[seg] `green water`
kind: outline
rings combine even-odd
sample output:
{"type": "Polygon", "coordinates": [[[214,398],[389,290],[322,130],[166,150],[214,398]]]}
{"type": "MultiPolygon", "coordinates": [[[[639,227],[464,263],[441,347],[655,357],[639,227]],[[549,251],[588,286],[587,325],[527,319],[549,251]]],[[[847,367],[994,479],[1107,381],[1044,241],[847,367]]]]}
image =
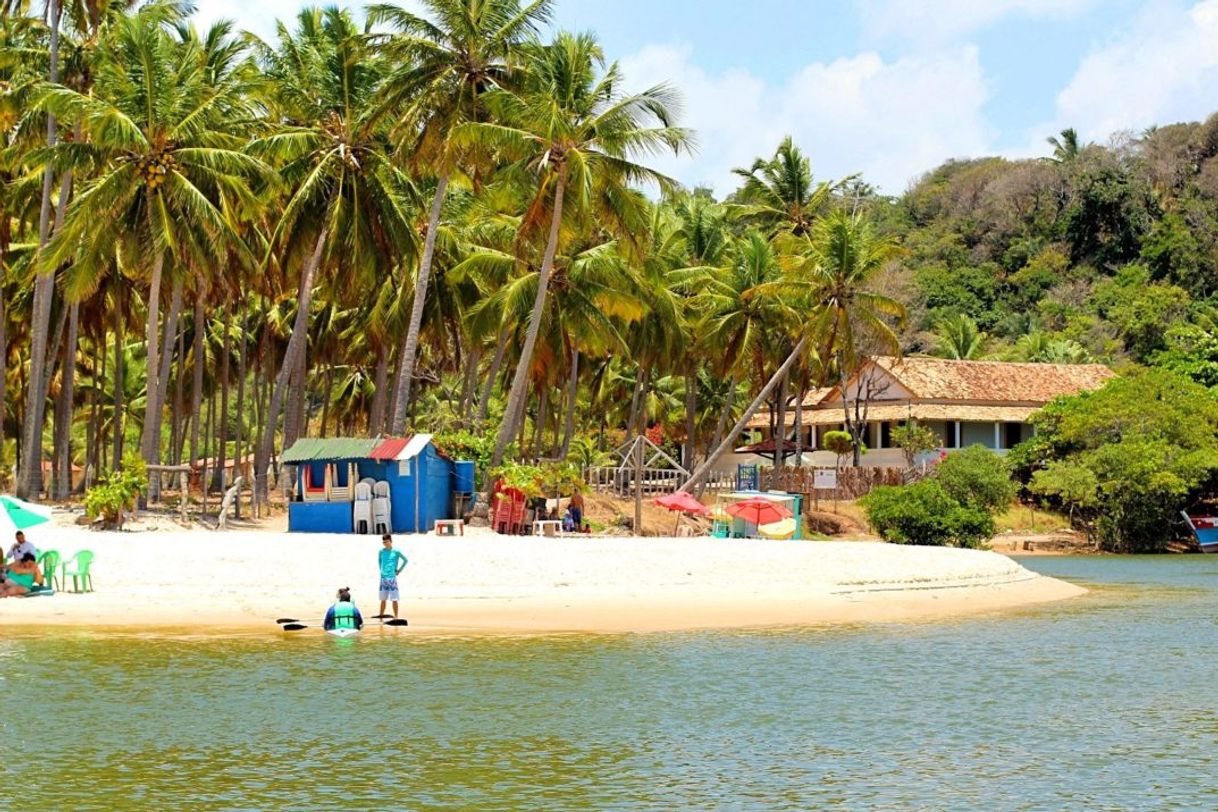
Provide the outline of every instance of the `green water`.
{"type": "Polygon", "coordinates": [[[1218,700],[1211,689],[1218,655],[1218,556],[1165,558],[1037,559],[1026,565],[1097,588],[1086,598],[1020,612],[948,622],[766,632],[515,639],[435,640],[398,634],[341,641],[322,636],[250,636],[224,640],[76,634],[47,637],[9,630],[0,639],[0,808],[80,809],[691,808],[765,809],[1218,809],[1218,700]]]}

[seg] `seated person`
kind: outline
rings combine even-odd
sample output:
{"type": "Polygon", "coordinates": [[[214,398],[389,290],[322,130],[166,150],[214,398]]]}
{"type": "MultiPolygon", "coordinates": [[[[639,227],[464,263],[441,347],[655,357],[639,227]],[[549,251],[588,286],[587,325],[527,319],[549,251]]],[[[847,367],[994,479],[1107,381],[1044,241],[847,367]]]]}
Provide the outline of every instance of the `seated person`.
{"type": "Polygon", "coordinates": [[[7,577],[3,587],[3,595],[6,597],[23,595],[33,590],[35,584],[41,587],[44,583],[44,577],[35,561],[35,556],[31,553],[25,553],[20,561],[8,567],[7,577]]]}
{"type": "Polygon", "coordinates": [[[569,507],[563,512],[562,523],[562,528],[564,532],[573,532],[576,528],[575,521],[571,510],[569,507]]]}
{"type": "Polygon", "coordinates": [[[17,531],[15,535],[15,542],[10,549],[8,553],[8,557],[11,562],[15,564],[20,562],[26,553],[33,554],[36,558],[39,552],[32,543],[26,540],[25,534],[21,531],[17,531]]]}
{"type": "Polygon", "coordinates": [[[362,629],[363,623],[362,616],[351,600],[350,590],[347,586],[338,590],[336,603],[331,606],[327,612],[322,627],[327,631],[335,629],[362,629]]]}

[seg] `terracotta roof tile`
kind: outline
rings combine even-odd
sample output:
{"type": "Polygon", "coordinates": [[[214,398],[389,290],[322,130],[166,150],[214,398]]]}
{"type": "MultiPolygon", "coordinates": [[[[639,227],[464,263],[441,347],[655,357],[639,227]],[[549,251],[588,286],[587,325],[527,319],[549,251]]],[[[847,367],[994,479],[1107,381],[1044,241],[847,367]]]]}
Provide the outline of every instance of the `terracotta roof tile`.
{"type": "Polygon", "coordinates": [[[1048,403],[1057,397],[1100,388],[1115,375],[1108,367],[1097,364],[1078,364],[1013,363],[988,361],[964,361],[918,357],[895,358],[881,357],[875,359],[876,364],[889,371],[919,400],[980,401],[1015,403],[1048,403]]]}

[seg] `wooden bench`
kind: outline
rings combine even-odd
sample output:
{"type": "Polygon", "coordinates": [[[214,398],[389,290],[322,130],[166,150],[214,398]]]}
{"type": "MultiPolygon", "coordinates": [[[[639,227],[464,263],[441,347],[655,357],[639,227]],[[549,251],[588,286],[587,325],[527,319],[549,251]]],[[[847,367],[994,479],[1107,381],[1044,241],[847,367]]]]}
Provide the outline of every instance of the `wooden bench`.
{"type": "Polygon", "coordinates": [[[464,521],[461,519],[451,519],[449,520],[436,520],[434,524],[434,531],[437,536],[464,536],[464,521]]]}

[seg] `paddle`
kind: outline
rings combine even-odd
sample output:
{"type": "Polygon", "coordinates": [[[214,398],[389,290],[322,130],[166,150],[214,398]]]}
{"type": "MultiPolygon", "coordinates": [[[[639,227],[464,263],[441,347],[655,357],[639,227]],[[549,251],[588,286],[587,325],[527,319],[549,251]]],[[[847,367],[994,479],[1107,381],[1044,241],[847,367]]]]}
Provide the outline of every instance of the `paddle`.
{"type": "MultiPolygon", "coordinates": [[[[295,618],[279,618],[275,621],[277,624],[300,623],[300,620],[295,618]]],[[[393,618],[393,615],[383,614],[370,616],[370,619],[387,620],[393,618]]]]}
{"type": "MultiPolygon", "coordinates": [[[[277,621],[281,626],[283,631],[295,631],[309,628],[309,626],[301,623],[293,619],[281,619],[277,621]]],[[[408,626],[408,620],[403,618],[393,618],[382,621],[382,625],[397,627],[404,627],[408,626]]]]}

